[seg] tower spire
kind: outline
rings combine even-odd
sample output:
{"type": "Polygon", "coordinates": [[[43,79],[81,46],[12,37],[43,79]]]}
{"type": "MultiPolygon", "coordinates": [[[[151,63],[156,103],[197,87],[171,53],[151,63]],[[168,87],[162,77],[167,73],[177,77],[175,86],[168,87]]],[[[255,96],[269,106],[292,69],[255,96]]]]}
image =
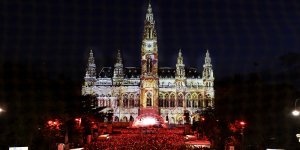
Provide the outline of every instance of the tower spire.
{"type": "Polygon", "coordinates": [[[153,16],[152,9],[150,1],[149,2],[147,10],[146,17],[146,18],[144,22],[144,30],[142,44],[141,52],[142,58],[141,62],[142,70],[142,76],[144,75],[151,76],[156,78],[158,75],[158,54],[157,37],[155,27],[155,22],[153,16]]]}
{"type": "Polygon", "coordinates": [[[213,75],[213,71],[212,67],[211,60],[209,52],[209,50],[207,50],[205,58],[205,62],[203,66],[203,74],[202,72],[204,81],[205,83],[206,81],[205,85],[208,86],[213,86],[214,77],[213,75]]]}
{"type": "Polygon", "coordinates": [[[144,23],[144,39],[148,39],[152,40],[155,39],[156,41],[156,36],[155,23],[154,19],[151,5],[150,0],[148,6],[146,16],[144,23]]]}
{"type": "Polygon", "coordinates": [[[92,49],[91,48],[89,55],[88,62],[86,70],[85,79],[84,77],[85,81],[85,86],[93,86],[96,81],[96,66],[94,62],[94,58],[92,49]]]}
{"type": "Polygon", "coordinates": [[[91,49],[89,54],[88,63],[86,71],[86,75],[88,75],[90,77],[96,77],[96,66],[94,62],[94,58],[92,49],[91,49]]]}
{"type": "Polygon", "coordinates": [[[117,50],[117,59],[116,63],[122,64],[122,60],[120,50],[117,50]]]}
{"type": "Polygon", "coordinates": [[[116,85],[122,85],[123,80],[124,76],[123,67],[121,54],[120,50],[117,50],[116,62],[114,66],[113,84],[116,85]]]}
{"type": "Polygon", "coordinates": [[[155,23],[154,19],[151,5],[149,0],[145,21],[144,19],[144,27],[143,38],[141,48],[141,81],[140,85],[141,89],[140,98],[140,104],[141,104],[143,108],[148,107],[152,107],[156,109],[158,108],[158,86],[159,82],[158,73],[158,55],[157,36],[155,28],[155,23]]]}
{"type": "Polygon", "coordinates": [[[205,60],[205,64],[207,65],[211,65],[211,60],[209,52],[209,50],[207,50],[205,60]]]}
{"type": "Polygon", "coordinates": [[[151,3],[149,0],[148,9],[147,7],[146,21],[151,22],[149,23],[154,24],[153,14],[152,11],[151,3]]]}
{"type": "Polygon", "coordinates": [[[178,88],[181,88],[185,86],[185,66],[183,62],[183,58],[182,53],[180,48],[179,50],[177,59],[176,68],[176,73],[175,77],[176,85],[178,88]]]}
{"type": "Polygon", "coordinates": [[[183,59],[181,49],[179,49],[177,61],[177,64],[183,64],[183,59]]]}

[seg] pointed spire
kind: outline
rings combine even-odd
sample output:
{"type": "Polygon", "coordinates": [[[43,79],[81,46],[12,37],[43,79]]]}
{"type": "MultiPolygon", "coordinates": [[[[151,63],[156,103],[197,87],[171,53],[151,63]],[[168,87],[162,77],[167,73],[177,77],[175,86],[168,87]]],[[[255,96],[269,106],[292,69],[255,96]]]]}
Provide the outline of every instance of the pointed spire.
{"type": "Polygon", "coordinates": [[[153,13],[152,14],[152,9],[150,1],[149,0],[148,9],[147,7],[146,21],[152,23],[150,24],[154,24],[153,13]]]}
{"type": "Polygon", "coordinates": [[[152,13],[151,1],[149,0],[148,8],[147,11],[148,13],[152,13]]]}
{"type": "Polygon", "coordinates": [[[181,49],[179,49],[177,61],[177,64],[183,64],[183,59],[181,49]]]}
{"type": "Polygon", "coordinates": [[[205,58],[205,62],[203,66],[204,69],[202,75],[203,73],[203,78],[206,79],[211,79],[215,78],[213,76],[213,71],[212,67],[211,60],[209,52],[209,50],[207,50],[205,58]]]}
{"type": "Polygon", "coordinates": [[[179,57],[182,57],[182,53],[180,48],[179,51],[179,57]]]}
{"type": "Polygon", "coordinates": [[[89,57],[88,61],[89,65],[94,64],[94,58],[92,49],[91,48],[89,55],[89,57]]]}
{"type": "Polygon", "coordinates": [[[123,71],[123,67],[121,53],[119,49],[117,51],[116,62],[114,66],[113,84],[116,85],[121,85],[124,75],[123,71]]]}
{"type": "Polygon", "coordinates": [[[207,49],[206,53],[206,57],[209,57],[209,50],[207,49]]]}
{"type": "Polygon", "coordinates": [[[211,59],[209,54],[209,50],[207,50],[205,60],[205,64],[211,64],[211,59]]]}
{"type": "Polygon", "coordinates": [[[123,68],[122,59],[120,50],[117,50],[116,62],[114,66],[116,68],[114,69],[123,68]]]}
{"type": "Polygon", "coordinates": [[[93,52],[91,48],[89,55],[88,62],[88,64],[86,70],[86,76],[91,77],[96,77],[96,66],[94,60],[93,52]]]}
{"type": "Polygon", "coordinates": [[[90,50],[90,56],[94,57],[93,56],[93,52],[91,48],[90,50]]]}
{"type": "Polygon", "coordinates": [[[117,59],[116,63],[122,64],[122,60],[120,50],[117,50],[117,58],[115,59],[117,59]]]}

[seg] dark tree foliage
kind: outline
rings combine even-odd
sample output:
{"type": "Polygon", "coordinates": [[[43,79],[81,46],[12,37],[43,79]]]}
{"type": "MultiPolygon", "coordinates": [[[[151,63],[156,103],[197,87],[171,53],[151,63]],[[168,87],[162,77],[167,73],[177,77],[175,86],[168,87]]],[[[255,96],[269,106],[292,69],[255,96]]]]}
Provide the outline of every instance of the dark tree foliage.
{"type": "Polygon", "coordinates": [[[233,77],[216,81],[215,88],[216,92],[215,105],[216,115],[223,119],[233,122],[236,120],[245,120],[247,123],[247,130],[245,130],[245,145],[250,147],[250,146],[262,148],[270,138],[281,143],[279,147],[289,147],[297,142],[294,133],[296,133],[296,128],[292,127],[296,124],[292,122],[289,114],[291,110],[295,99],[300,96],[296,88],[292,85],[284,81],[280,82],[269,82],[268,78],[263,75],[265,74],[253,73],[245,75],[236,75],[233,77]]]}

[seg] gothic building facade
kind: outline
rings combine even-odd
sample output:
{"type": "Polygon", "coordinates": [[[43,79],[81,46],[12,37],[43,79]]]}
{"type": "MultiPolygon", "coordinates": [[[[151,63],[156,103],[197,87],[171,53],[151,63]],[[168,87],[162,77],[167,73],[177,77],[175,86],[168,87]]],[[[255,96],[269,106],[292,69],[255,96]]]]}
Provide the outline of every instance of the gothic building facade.
{"type": "Polygon", "coordinates": [[[158,53],[157,36],[151,5],[149,3],[144,24],[144,30],[141,48],[141,67],[124,67],[120,51],[118,50],[114,67],[103,67],[98,75],[96,72],[96,68],[92,49],[90,52],[82,89],[82,95],[94,95],[98,98],[94,107],[106,107],[103,111],[113,111],[113,121],[124,121],[122,122],[132,121],[140,115],[146,112],[154,113],[160,115],[166,121],[173,124],[180,124],[184,122],[183,113],[188,112],[190,117],[191,122],[196,119],[195,117],[198,112],[210,108],[214,108],[214,78],[210,55],[206,50],[202,74],[197,68],[191,68],[185,67],[182,51],[179,50],[175,68],[163,67],[158,66],[159,57],[158,53]]]}

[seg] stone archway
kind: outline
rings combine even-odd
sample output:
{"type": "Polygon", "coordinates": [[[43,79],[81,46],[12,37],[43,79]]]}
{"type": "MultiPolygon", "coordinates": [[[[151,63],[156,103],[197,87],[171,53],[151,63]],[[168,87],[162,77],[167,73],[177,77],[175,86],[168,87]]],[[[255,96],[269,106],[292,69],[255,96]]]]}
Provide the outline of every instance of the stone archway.
{"type": "Polygon", "coordinates": [[[175,124],[175,118],[173,117],[171,117],[170,122],[170,124],[175,124]]]}
{"type": "Polygon", "coordinates": [[[125,115],[122,119],[122,122],[128,122],[128,119],[125,115]]]}
{"type": "Polygon", "coordinates": [[[182,116],[178,116],[176,120],[177,122],[177,124],[183,124],[184,122],[184,121],[182,116]]]}
{"type": "Polygon", "coordinates": [[[119,117],[117,116],[115,116],[114,119],[115,122],[119,122],[119,117]]]}

